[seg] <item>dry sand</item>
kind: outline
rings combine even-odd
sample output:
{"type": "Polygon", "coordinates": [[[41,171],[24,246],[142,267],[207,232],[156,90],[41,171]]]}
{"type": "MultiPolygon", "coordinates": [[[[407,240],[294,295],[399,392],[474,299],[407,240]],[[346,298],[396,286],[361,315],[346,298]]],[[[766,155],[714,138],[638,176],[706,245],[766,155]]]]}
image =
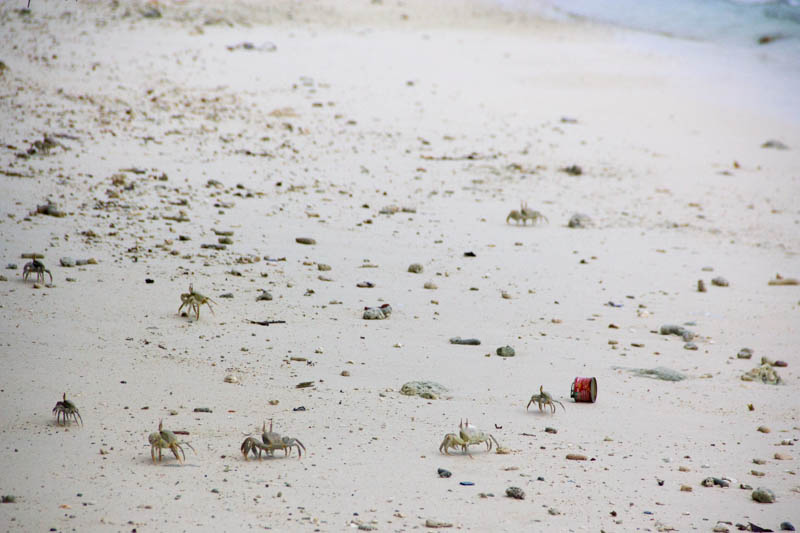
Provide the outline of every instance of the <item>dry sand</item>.
{"type": "Polygon", "coordinates": [[[798,398],[800,287],[767,285],[776,274],[800,277],[800,119],[796,72],[778,70],[767,51],[734,50],[617,30],[572,20],[557,22],[456,2],[229,2],[165,2],[158,18],[146,18],[144,4],[32,0],[30,13],[9,0],[0,7],[0,124],[0,250],[5,281],[0,282],[0,492],[17,500],[0,506],[0,529],[12,531],[340,531],[360,526],[385,531],[423,529],[428,518],[473,531],[711,530],[719,520],[776,528],[785,519],[800,525],[796,445],[800,428],[798,398]],[[309,453],[244,462],[238,447],[269,418],[282,434],[300,438],[309,453]],[[465,416],[513,452],[504,456],[472,447],[472,456],[439,454],[439,443],[465,416]],[[194,446],[182,466],[170,455],[152,465],[147,437],[161,420],[194,446]],[[740,381],[762,356],[787,362],[781,386],[740,381]],[[22,278],[25,252],[41,252],[55,283],[38,289],[22,278]],[[448,398],[429,400],[398,394],[403,382],[432,379],[451,389],[448,398]],[[80,409],[84,426],[58,427],[50,410],[65,390],[80,409]],[[196,320],[176,313],[189,284],[216,302],[196,320]],[[595,405],[568,399],[575,376],[596,376],[600,391],[595,405]],[[524,409],[541,384],[566,406],[553,414],[524,409]],[[689,378],[676,383],[637,377],[624,369],[660,367],[681,371],[689,378]],[[533,226],[504,223],[522,200],[548,218],[533,226]],[[658,335],[661,324],[685,324],[699,335],[693,352],[678,337],[658,335]],[[362,321],[362,309],[390,302],[394,313],[385,321],[362,321]],[[773,489],[777,502],[759,505],[740,484],[773,489]],[[233,244],[222,251],[200,247],[218,240],[214,230],[233,230],[233,244]],[[579,211],[594,219],[591,229],[568,229],[568,219],[579,211]],[[30,215],[49,199],[67,216],[30,215]],[[733,478],[730,488],[701,487],[708,476],[733,478]],[[60,258],[97,259],[97,264],[62,268],[60,258]],[[480,347],[450,345],[452,336],[479,337],[480,347]],[[517,350],[514,358],[497,358],[495,348],[508,344],[517,350]],[[525,501],[503,496],[510,485],[524,489],[525,501]],[[46,134],[57,144],[26,154],[46,134]],[[780,139],[789,150],[760,148],[767,139],[780,139]],[[751,361],[735,358],[745,345],[755,351],[751,361]],[[580,177],[559,170],[572,164],[583,168],[580,177]],[[286,320],[265,328],[247,320],[286,320]],[[421,275],[406,272],[414,261],[425,266],[421,275]],[[714,276],[726,277],[729,287],[711,286],[714,276]],[[584,454],[589,461],[567,461],[567,453],[584,454]],[[317,245],[296,244],[296,237],[312,237],[317,245]],[[390,205],[414,212],[379,213],[390,205]],[[264,288],[274,299],[255,301],[264,288]]]}

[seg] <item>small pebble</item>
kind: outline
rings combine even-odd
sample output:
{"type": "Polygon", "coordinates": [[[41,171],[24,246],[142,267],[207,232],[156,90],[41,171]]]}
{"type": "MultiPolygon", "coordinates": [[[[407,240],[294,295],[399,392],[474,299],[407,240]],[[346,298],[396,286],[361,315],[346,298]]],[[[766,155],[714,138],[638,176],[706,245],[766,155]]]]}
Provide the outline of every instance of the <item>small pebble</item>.
{"type": "Polygon", "coordinates": [[[66,267],[73,267],[77,264],[76,263],[74,259],[70,257],[61,257],[60,262],[61,266],[66,267]]]}
{"type": "Polygon", "coordinates": [[[439,477],[443,478],[447,478],[451,477],[452,473],[450,471],[443,468],[438,468],[438,473],[439,477]]]}
{"type": "Polygon", "coordinates": [[[795,531],[795,528],[791,522],[785,521],[780,524],[780,530],[783,531],[795,531]]]}
{"type": "Polygon", "coordinates": [[[751,470],[750,473],[752,475],[758,477],[764,477],[766,474],[764,472],[755,470],[751,470]]]}
{"type": "Polygon", "coordinates": [[[463,486],[474,486],[475,483],[471,481],[462,481],[458,483],[463,486]]]}
{"type": "Polygon", "coordinates": [[[454,527],[452,523],[431,519],[427,519],[425,522],[425,526],[429,528],[447,528],[454,527]]]}
{"type": "Polygon", "coordinates": [[[383,320],[387,317],[380,308],[370,307],[365,309],[363,313],[362,318],[366,320],[383,320]]]}
{"type": "Polygon", "coordinates": [[[555,516],[557,516],[561,514],[559,510],[555,508],[552,507],[548,509],[548,514],[555,516]]]}
{"type": "Polygon", "coordinates": [[[525,499],[525,494],[522,489],[518,487],[513,486],[506,489],[506,495],[511,498],[522,500],[525,499]]]}
{"type": "Polygon", "coordinates": [[[227,383],[235,384],[239,383],[239,379],[234,375],[230,374],[223,379],[227,383]]]}
{"type": "Polygon", "coordinates": [[[695,343],[689,342],[683,346],[684,349],[694,351],[698,350],[698,346],[695,343]]]}
{"type": "Polygon", "coordinates": [[[345,370],[341,371],[340,375],[344,377],[348,377],[350,376],[350,372],[348,370],[345,370]]]}
{"type": "Polygon", "coordinates": [[[714,478],[710,477],[706,477],[701,483],[702,486],[707,487],[713,487],[714,485],[714,478]]]}
{"type": "Polygon", "coordinates": [[[704,281],[701,279],[700,278],[697,282],[697,291],[700,292],[706,292],[707,290],[704,281]]]}
{"type": "Polygon", "coordinates": [[[692,486],[686,485],[685,484],[680,486],[680,491],[687,492],[692,492],[693,490],[692,486]]]}
{"type": "Polygon", "coordinates": [[[570,228],[581,229],[587,228],[593,225],[592,219],[588,215],[577,213],[572,215],[568,222],[567,226],[570,228]]]}
{"type": "Polygon", "coordinates": [[[743,348],[739,350],[737,354],[737,358],[742,359],[749,359],[751,358],[753,354],[753,350],[749,348],[743,348]]]}
{"type": "Polygon", "coordinates": [[[754,458],[752,462],[755,464],[759,465],[763,465],[766,464],[766,460],[757,458],[754,458]]]}
{"type": "Polygon", "coordinates": [[[298,237],[295,239],[296,243],[307,245],[314,245],[316,244],[316,240],[312,238],[306,237],[298,237]]]}
{"type": "Polygon", "coordinates": [[[196,407],[198,408],[194,408],[194,412],[203,413],[212,413],[212,411],[210,408],[204,407],[196,407]]]}
{"type": "Polygon", "coordinates": [[[306,388],[313,387],[314,383],[314,381],[305,381],[299,383],[294,387],[297,388],[306,388]]]}
{"type": "Polygon", "coordinates": [[[503,357],[511,357],[515,356],[515,350],[510,346],[507,345],[502,347],[497,348],[496,352],[498,356],[503,357]]]}
{"type": "Polygon", "coordinates": [[[480,345],[481,341],[476,338],[469,338],[463,339],[460,337],[454,337],[449,339],[450,344],[465,345],[480,345]]]}
{"type": "Polygon", "coordinates": [[[714,278],[711,281],[712,285],[718,286],[721,287],[726,287],[730,286],[728,280],[723,277],[719,276],[714,278]]]}
{"type": "Polygon", "coordinates": [[[759,487],[753,491],[751,495],[752,499],[760,503],[774,503],[776,498],[774,492],[767,488],[759,487]]]}
{"type": "Polygon", "coordinates": [[[566,459],[571,460],[579,461],[583,461],[587,460],[587,456],[580,454],[571,453],[566,455],[566,459]]]}
{"type": "Polygon", "coordinates": [[[321,263],[318,263],[317,267],[318,269],[318,271],[330,271],[332,267],[329,265],[321,263]]]}
{"type": "Polygon", "coordinates": [[[558,432],[556,428],[550,427],[546,427],[545,430],[545,432],[552,434],[557,434],[558,432]]]}
{"type": "Polygon", "coordinates": [[[438,289],[438,287],[434,282],[430,281],[428,281],[423,286],[425,289],[434,290],[438,289]]]}
{"type": "Polygon", "coordinates": [[[273,297],[268,291],[264,290],[262,290],[261,294],[260,294],[256,297],[256,301],[270,301],[274,298],[273,297]]]}
{"type": "Polygon", "coordinates": [[[769,427],[765,426],[762,425],[757,428],[757,431],[764,433],[770,433],[771,431],[769,427]]]}
{"type": "Polygon", "coordinates": [[[412,263],[407,269],[409,273],[422,273],[423,271],[423,267],[421,264],[417,263],[412,263]]]}
{"type": "Polygon", "coordinates": [[[793,458],[792,456],[787,454],[781,453],[775,453],[773,457],[777,460],[792,460],[793,458]]]}

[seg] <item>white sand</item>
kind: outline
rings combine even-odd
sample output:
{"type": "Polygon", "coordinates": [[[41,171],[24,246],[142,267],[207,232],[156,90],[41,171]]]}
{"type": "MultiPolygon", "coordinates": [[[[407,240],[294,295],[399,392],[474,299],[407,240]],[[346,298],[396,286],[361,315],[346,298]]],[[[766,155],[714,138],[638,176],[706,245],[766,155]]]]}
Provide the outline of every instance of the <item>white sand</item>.
{"type": "Polygon", "coordinates": [[[270,2],[271,9],[254,3],[167,2],[161,19],[142,19],[141,5],[33,0],[28,16],[6,1],[0,10],[1,87],[0,240],[5,281],[0,283],[0,494],[16,495],[17,503],[0,505],[0,529],[14,531],[238,531],[254,529],[342,531],[360,522],[388,532],[422,528],[429,517],[472,531],[711,530],[719,519],[776,528],[785,519],[800,525],[796,448],[777,444],[798,438],[799,287],[768,287],[775,274],[800,277],[800,119],[796,73],[777,68],[768,51],[734,50],[599,27],[580,21],[551,22],[453,2],[270,2]],[[301,439],[308,455],[244,462],[238,446],[271,417],[280,433],[301,439]],[[514,452],[441,455],[437,446],[465,416],[514,452]],[[181,467],[170,454],[153,466],[147,438],[161,419],[197,449],[181,467]],[[781,387],[739,380],[762,356],[786,361],[781,387]],[[56,282],[42,289],[22,281],[22,252],[41,252],[56,282]],[[403,382],[430,379],[449,387],[452,398],[433,401],[398,394],[403,382]],[[196,321],[176,313],[189,282],[217,303],[196,321]],[[50,411],[64,390],[80,409],[84,427],[58,428],[50,411]],[[597,404],[575,404],[568,396],[574,376],[595,376],[600,384],[597,404]],[[675,383],[636,377],[615,367],[650,368],[660,365],[686,373],[690,379],[675,383]],[[505,225],[506,214],[523,200],[550,220],[532,227],[505,225]],[[655,334],[661,324],[689,322],[701,337],[691,352],[678,337],[655,334]],[[541,384],[566,406],[552,415],[524,408],[541,384]],[[17,158],[45,134],[66,134],[48,154],[17,158]],[[386,321],[363,321],[362,308],[389,302],[395,311],[386,321]],[[199,246],[218,241],[212,229],[233,229],[234,244],[220,253],[199,246]],[[773,489],[777,503],[758,505],[740,483],[773,489]],[[26,216],[49,198],[69,216],[26,216]],[[594,218],[591,229],[568,229],[565,222],[578,211],[594,218]],[[735,478],[730,489],[701,487],[707,476],[735,478]],[[98,265],[61,268],[65,257],[98,259],[98,265]],[[133,190],[112,184],[112,175],[134,166],[146,173],[122,172],[133,190]],[[244,42],[275,44],[275,51],[225,48],[244,42]],[[456,336],[481,338],[480,347],[449,345],[456,336]],[[378,214],[388,205],[416,208],[416,213],[378,214]],[[526,491],[524,502],[503,496],[509,485],[526,491]],[[517,356],[504,360],[493,353],[507,343],[517,356]],[[584,169],[576,178],[558,170],[575,163],[584,169]],[[246,320],[286,320],[286,324],[259,327],[246,320]],[[751,361],[735,359],[744,345],[756,352],[751,361]],[[791,150],[762,149],[773,137],[791,150]],[[715,275],[729,279],[727,289],[709,285],[715,275]],[[422,275],[405,271],[412,261],[425,265],[422,275]],[[566,453],[582,453],[592,461],[566,461],[566,453]],[[300,235],[316,238],[314,247],[294,243],[300,235]],[[190,222],[164,220],[186,210],[190,222]],[[286,260],[236,263],[252,256],[286,260]],[[437,467],[454,472],[448,480],[437,477],[437,467]],[[697,279],[705,279],[709,292],[696,292],[697,279]],[[255,302],[262,288],[275,299],[255,302]]]}

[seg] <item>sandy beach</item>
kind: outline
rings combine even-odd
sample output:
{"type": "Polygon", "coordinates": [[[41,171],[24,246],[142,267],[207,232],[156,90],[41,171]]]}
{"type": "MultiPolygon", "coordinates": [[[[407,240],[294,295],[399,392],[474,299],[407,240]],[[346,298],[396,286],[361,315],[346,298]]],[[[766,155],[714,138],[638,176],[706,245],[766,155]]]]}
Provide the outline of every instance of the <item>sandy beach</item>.
{"type": "Polygon", "coordinates": [[[737,523],[779,530],[783,521],[800,527],[800,400],[800,286],[768,282],[800,276],[800,69],[784,68],[771,46],[738,49],[614,28],[571,17],[547,18],[473,1],[168,1],[160,3],[35,0],[0,5],[0,361],[0,495],[0,531],[407,531],[449,527],[464,531],[737,531],[737,523]],[[276,431],[304,444],[259,460],[243,457],[239,446],[271,420],[276,431]],[[498,442],[489,451],[483,443],[442,454],[439,446],[464,418],[498,442]],[[154,465],[148,438],[160,422],[188,445],[180,463],[168,448],[154,465]],[[570,385],[579,375],[599,382],[595,404],[570,399],[570,385]],[[431,380],[447,389],[436,399],[400,394],[404,383],[431,380]],[[65,392],[84,422],[60,425],[52,410],[65,392]],[[741,379],[764,358],[780,377],[780,385],[741,379]],[[179,309],[190,287],[211,299],[196,315],[179,309]],[[555,411],[527,404],[542,386],[556,400],[555,411]],[[384,320],[364,320],[365,308],[388,304],[393,312],[384,320]],[[523,203],[538,212],[523,224],[507,216],[523,203]],[[22,254],[42,254],[44,282],[22,254]],[[755,502],[753,490],[764,487],[775,502],[755,502]],[[660,334],[667,324],[686,329],[686,337],[660,334]],[[481,345],[452,345],[452,337],[478,338],[481,345]],[[506,496],[509,487],[522,489],[524,500],[506,496]],[[503,346],[513,347],[514,357],[497,356],[503,346]],[[680,380],[653,378],[653,368],[680,380]],[[577,213],[586,227],[568,227],[577,213]]]}

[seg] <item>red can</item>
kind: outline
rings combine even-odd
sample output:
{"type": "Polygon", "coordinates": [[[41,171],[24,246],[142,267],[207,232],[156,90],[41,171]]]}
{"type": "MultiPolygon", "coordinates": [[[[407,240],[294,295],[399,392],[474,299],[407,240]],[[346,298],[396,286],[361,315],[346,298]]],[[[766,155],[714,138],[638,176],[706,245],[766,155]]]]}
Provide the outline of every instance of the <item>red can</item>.
{"type": "Polygon", "coordinates": [[[586,402],[593,403],[596,401],[597,391],[597,380],[593,377],[576,377],[571,386],[571,397],[577,402],[586,402]]]}

